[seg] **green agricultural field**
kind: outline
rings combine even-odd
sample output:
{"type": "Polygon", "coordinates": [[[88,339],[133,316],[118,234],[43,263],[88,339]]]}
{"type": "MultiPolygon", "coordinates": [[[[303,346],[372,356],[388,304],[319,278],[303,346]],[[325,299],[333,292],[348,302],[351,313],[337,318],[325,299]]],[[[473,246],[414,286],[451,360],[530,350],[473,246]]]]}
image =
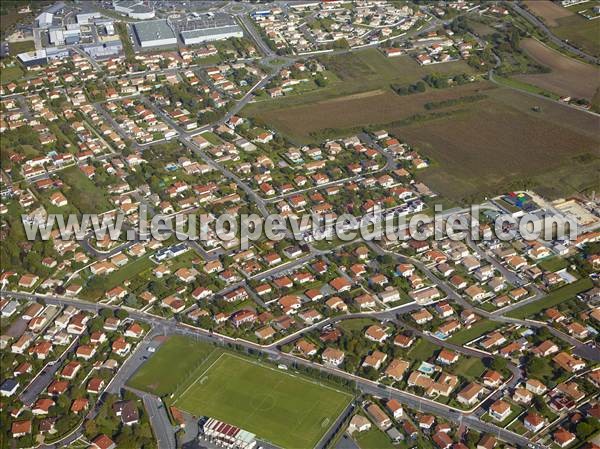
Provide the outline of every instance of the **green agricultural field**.
{"type": "Polygon", "coordinates": [[[288,373],[227,353],[222,355],[201,374],[197,377],[196,381],[175,400],[174,405],[197,416],[210,416],[243,428],[281,447],[298,449],[313,448],[353,397],[351,395],[317,383],[306,378],[288,373]]]}
{"type": "Polygon", "coordinates": [[[501,326],[501,323],[496,322],[482,319],[474,324],[468,329],[463,329],[457,332],[451,337],[447,340],[451,343],[459,345],[463,345],[483,335],[496,329],[501,326]]]}
{"type": "Polygon", "coordinates": [[[592,281],[588,278],[584,278],[558,289],[537,301],[527,304],[508,313],[507,316],[521,319],[534,316],[538,313],[549,308],[553,307],[574,297],[578,294],[593,287],[592,281]]]}
{"type": "Polygon", "coordinates": [[[422,67],[410,56],[403,56],[392,58],[387,58],[379,51],[374,48],[361,51],[332,56],[322,56],[320,60],[332,75],[329,84],[325,87],[298,95],[291,95],[276,99],[259,101],[248,105],[243,111],[244,115],[262,118],[271,123],[268,119],[280,109],[286,110],[294,106],[311,105],[327,100],[338,99],[342,102],[347,99],[359,98],[371,96],[375,93],[389,93],[395,95],[390,87],[392,83],[401,85],[413,83],[422,79],[425,75],[433,73],[462,74],[471,74],[475,73],[474,69],[464,62],[460,61],[422,67]],[[265,114],[270,111],[271,115],[265,114]]]}
{"type": "Polygon", "coordinates": [[[186,381],[186,376],[191,374],[203,364],[211,354],[216,353],[220,354],[221,350],[211,345],[181,336],[171,336],[167,341],[163,343],[157,351],[131,378],[127,383],[131,387],[160,396],[168,395],[174,392],[182,382],[186,381]]]}
{"type": "Polygon", "coordinates": [[[569,41],[570,43],[595,56],[600,55],[600,46],[598,43],[598,25],[597,20],[588,20],[577,13],[572,16],[559,19],[557,27],[552,28],[553,33],[561,38],[569,41]]]}
{"type": "Polygon", "coordinates": [[[387,128],[390,132],[411,144],[434,163],[428,168],[419,171],[416,177],[441,195],[462,203],[480,200],[484,197],[522,188],[530,188],[550,198],[556,198],[600,188],[600,158],[597,151],[600,140],[597,133],[599,122],[597,118],[587,113],[573,110],[557,103],[505,88],[486,91],[487,99],[465,106],[443,109],[449,116],[387,128]]]}

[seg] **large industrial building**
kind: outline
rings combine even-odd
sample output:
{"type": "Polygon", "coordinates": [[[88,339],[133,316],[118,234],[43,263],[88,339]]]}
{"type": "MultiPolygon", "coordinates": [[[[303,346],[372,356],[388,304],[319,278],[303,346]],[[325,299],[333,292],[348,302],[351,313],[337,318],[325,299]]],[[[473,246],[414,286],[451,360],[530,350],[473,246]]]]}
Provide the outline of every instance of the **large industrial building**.
{"type": "Polygon", "coordinates": [[[120,40],[115,40],[111,41],[107,41],[107,42],[83,46],[83,51],[85,51],[88,55],[94,59],[100,59],[115,56],[119,54],[123,51],[123,46],[120,40]]]}
{"type": "Polygon", "coordinates": [[[157,47],[173,45],[177,45],[177,39],[173,30],[167,21],[168,20],[154,20],[145,22],[135,23],[133,26],[136,37],[139,43],[142,48],[157,47]]]}
{"type": "Polygon", "coordinates": [[[243,30],[237,25],[227,26],[185,31],[180,32],[183,41],[185,45],[189,45],[200,44],[206,42],[225,39],[232,37],[243,37],[243,30]]]}
{"type": "Polygon", "coordinates": [[[61,1],[56,3],[45,8],[43,12],[36,17],[36,23],[39,28],[47,28],[53,25],[54,16],[62,11],[65,5],[66,4],[61,1]]]}
{"type": "Polygon", "coordinates": [[[77,14],[76,19],[77,23],[81,25],[85,25],[91,23],[95,19],[102,18],[103,16],[101,13],[97,12],[90,12],[86,13],[77,14]]]}
{"type": "Polygon", "coordinates": [[[180,32],[180,35],[185,45],[192,45],[235,37],[243,37],[243,30],[230,15],[219,13],[194,14],[191,17],[175,23],[180,32]]]}
{"type": "Polygon", "coordinates": [[[139,20],[146,20],[151,19],[155,17],[155,10],[150,6],[145,5],[141,0],[123,0],[119,1],[113,0],[113,8],[118,12],[125,14],[131,18],[139,20]]]}
{"type": "Polygon", "coordinates": [[[79,43],[81,35],[81,31],[78,26],[70,29],[60,28],[49,28],[49,40],[50,44],[55,45],[70,45],[79,43]]]}
{"type": "Polygon", "coordinates": [[[70,54],[69,50],[65,48],[47,47],[48,48],[18,54],[17,57],[20,62],[26,67],[30,67],[44,65],[53,60],[67,58],[70,54]]]}

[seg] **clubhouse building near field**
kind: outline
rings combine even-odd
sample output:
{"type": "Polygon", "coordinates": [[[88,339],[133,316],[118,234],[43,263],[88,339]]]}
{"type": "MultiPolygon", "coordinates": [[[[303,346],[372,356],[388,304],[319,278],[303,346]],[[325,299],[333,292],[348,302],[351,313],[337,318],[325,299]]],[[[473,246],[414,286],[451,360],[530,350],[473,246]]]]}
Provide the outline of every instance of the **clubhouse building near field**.
{"type": "Polygon", "coordinates": [[[202,425],[202,419],[200,422],[204,438],[209,440],[221,447],[231,449],[251,449],[255,447],[256,443],[256,435],[247,431],[241,429],[213,418],[204,418],[205,420],[202,425]]]}

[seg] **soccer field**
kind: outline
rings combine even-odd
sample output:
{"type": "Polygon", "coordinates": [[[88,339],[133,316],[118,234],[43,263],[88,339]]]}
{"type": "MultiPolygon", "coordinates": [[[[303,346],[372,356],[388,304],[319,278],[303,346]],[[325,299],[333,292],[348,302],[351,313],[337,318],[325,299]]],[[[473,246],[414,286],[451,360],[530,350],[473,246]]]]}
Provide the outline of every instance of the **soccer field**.
{"type": "Polygon", "coordinates": [[[300,377],[226,353],[222,355],[205,371],[198,378],[175,402],[174,406],[198,416],[211,416],[254,433],[259,437],[287,449],[308,449],[314,447],[352,398],[351,395],[300,377]]]}
{"type": "Polygon", "coordinates": [[[127,383],[131,387],[160,396],[172,394],[179,388],[184,389],[187,382],[191,382],[194,370],[203,371],[202,366],[214,354],[215,359],[221,351],[210,344],[196,341],[183,336],[170,336],[167,341],[163,343],[155,354],[137,370],[127,383]]]}

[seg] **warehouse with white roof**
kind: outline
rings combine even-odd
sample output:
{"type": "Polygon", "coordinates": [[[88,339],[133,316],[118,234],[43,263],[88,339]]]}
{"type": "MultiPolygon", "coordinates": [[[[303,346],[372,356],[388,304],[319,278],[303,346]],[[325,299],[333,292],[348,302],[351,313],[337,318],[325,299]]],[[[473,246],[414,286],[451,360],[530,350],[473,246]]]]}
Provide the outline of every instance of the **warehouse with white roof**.
{"type": "Polygon", "coordinates": [[[189,45],[200,44],[206,42],[226,39],[232,37],[236,37],[240,38],[243,37],[243,30],[237,25],[230,25],[232,26],[227,26],[194,30],[186,31],[182,31],[180,34],[185,45],[189,45]]]}
{"type": "Polygon", "coordinates": [[[185,45],[192,45],[235,37],[239,38],[243,37],[243,31],[232,16],[227,13],[212,13],[200,14],[195,13],[188,17],[174,23],[185,45]]]}

